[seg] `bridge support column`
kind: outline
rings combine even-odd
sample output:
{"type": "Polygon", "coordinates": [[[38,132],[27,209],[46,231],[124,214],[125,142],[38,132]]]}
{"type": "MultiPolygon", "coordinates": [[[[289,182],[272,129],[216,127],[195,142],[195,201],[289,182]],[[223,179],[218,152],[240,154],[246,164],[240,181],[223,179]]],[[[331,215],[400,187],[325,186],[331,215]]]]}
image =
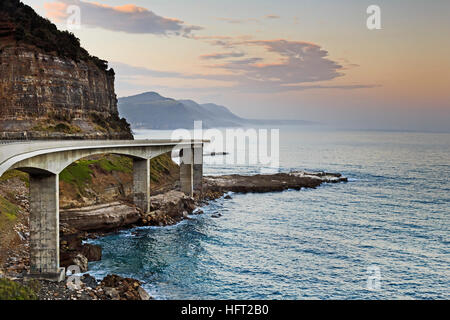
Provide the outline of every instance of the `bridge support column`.
{"type": "Polygon", "coordinates": [[[143,160],[141,159],[134,159],[133,164],[133,196],[134,204],[141,209],[146,213],[150,212],[150,159],[143,160]]]}
{"type": "Polygon", "coordinates": [[[193,178],[193,190],[202,193],[203,189],[203,145],[201,144],[197,144],[199,145],[194,145],[193,152],[194,150],[194,157],[193,178]]]}
{"type": "Polygon", "coordinates": [[[60,269],[59,240],[59,176],[54,174],[52,175],[30,174],[30,277],[55,281],[62,281],[64,278],[64,268],[60,269]]]}
{"type": "Polygon", "coordinates": [[[180,177],[181,191],[185,193],[186,195],[193,196],[193,184],[194,150],[192,147],[187,147],[180,150],[180,177]]]}

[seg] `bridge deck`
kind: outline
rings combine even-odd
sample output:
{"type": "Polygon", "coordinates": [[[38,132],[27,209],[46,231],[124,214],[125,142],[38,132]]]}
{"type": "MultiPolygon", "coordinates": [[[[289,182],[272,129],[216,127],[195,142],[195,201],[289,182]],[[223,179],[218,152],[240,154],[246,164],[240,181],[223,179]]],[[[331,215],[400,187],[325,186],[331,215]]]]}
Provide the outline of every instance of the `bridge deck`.
{"type": "Polygon", "coordinates": [[[144,147],[173,146],[183,145],[200,144],[210,142],[207,140],[181,140],[159,139],[154,139],[150,140],[84,140],[42,141],[0,141],[0,175],[3,170],[11,158],[15,158],[19,156],[24,156],[25,158],[29,156],[36,156],[42,154],[46,154],[73,150],[92,149],[100,149],[144,147]]]}

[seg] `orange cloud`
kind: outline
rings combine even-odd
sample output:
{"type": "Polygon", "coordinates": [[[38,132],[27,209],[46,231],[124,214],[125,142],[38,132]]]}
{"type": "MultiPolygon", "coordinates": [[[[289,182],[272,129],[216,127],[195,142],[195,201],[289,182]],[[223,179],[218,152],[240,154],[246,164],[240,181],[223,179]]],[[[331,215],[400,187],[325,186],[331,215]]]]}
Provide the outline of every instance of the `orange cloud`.
{"type": "Polygon", "coordinates": [[[46,16],[59,22],[68,17],[67,9],[71,5],[79,6],[81,13],[81,21],[82,25],[101,28],[114,31],[120,31],[128,33],[174,35],[191,36],[191,31],[203,29],[199,26],[187,25],[179,19],[162,17],[147,9],[133,4],[129,4],[121,6],[112,6],[95,2],[87,2],[79,0],[58,0],[53,2],[44,4],[46,16]]]}
{"type": "Polygon", "coordinates": [[[66,12],[68,5],[64,3],[60,2],[56,2],[52,3],[44,3],[44,8],[46,12],[46,16],[51,19],[56,20],[54,21],[60,22],[68,16],[66,12]]]}

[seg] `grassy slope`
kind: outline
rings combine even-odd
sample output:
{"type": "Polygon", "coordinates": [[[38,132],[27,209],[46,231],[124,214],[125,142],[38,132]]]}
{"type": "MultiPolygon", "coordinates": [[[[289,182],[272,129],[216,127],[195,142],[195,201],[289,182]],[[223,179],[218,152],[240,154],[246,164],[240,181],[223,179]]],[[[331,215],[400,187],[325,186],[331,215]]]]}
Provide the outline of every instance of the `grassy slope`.
{"type": "MultiPolygon", "coordinates": [[[[14,198],[14,195],[8,192],[6,193],[10,196],[7,196],[11,199],[9,200],[0,194],[0,230],[7,225],[11,224],[15,221],[20,210],[18,206],[11,202],[10,200],[14,198]]],[[[29,183],[27,174],[14,170],[12,170],[5,173],[4,175],[0,176],[0,182],[9,180],[14,178],[18,178],[24,182],[28,185],[29,183]]]]}
{"type": "Polygon", "coordinates": [[[25,173],[20,171],[15,170],[11,170],[6,172],[1,176],[0,177],[0,182],[5,181],[7,181],[13,178],[18,178],[27,184],[28,187],[29,183],[28,174],[25,173]]]}
{"type": "MultiPolygon", "coordinates": [[[[12,192],[7,192],[0,195],[0,267],[6,260],[8,256],[8,250],[13,246],[17,236],[13,228],[17,221],[21,210],[18,205],[13,203],[14,195],[12,192]]],[[[0,177],[1,180],[8,178],[15,177],[18,175],[14,172],[9,172],[6,178],[5,176],[0,177]]],[[[2,289],[2,284],[0,284],[0,301],[3,296],[2,290],[10,290],[4,286],[2,289]]]]}
{"type": "Polygon", "coordinates": [[[1,215],[11,221],[15,220],[19,212],[19,208],[15,205],[2,196],[0,194],[0,211],[1,215]]]}
{"type": "MultiPolygon", "coordinates": [[[[68,183],[76,187],[81,194],[84,194],[84,190],[90,185],[96,182],[94,180],[95,169],[100,170],[106,174],[110,174],[120,172],[128,175],[132,175],[133,166],[132,159],[122,156],[109,155],[98,159],[83,159],[76,162],[67,167],[60,175],[60,181],[68,183]]],[[[173,172],[177,165],[174,163],[168,154],[165,154],[151,160],[151,182],[158,184],[163,183],[166,178],[173,172]]]]}
{"type": "Polygon", "coordinates": [[[94,169],[96,167],[105,172],[110,173],[114,171],[132,174],[132,160],[126,157],[114,156],[108,156],[100,159],[83,159],[76,162],[67,167],[60,175],[60,181],[66,182],[75,186],[81,191],[84,189],[87,184],[92,184],[94,169]]]}

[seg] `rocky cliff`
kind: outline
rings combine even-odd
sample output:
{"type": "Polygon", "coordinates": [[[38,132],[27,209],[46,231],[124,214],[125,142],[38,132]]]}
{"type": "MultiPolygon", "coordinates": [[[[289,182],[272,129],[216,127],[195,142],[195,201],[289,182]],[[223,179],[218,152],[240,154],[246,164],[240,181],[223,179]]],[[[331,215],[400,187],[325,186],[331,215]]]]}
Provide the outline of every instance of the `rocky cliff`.
{"type": "Polygon", "coordinates": [[[117,100],[114,88],[114,70],[106,68],[108,63],[90,55],[79,45],[79,41],[72,33],[57,31],[56,26],[39,16],[29,7],[16,0],[4,0],[0,5],[0,139],[132,139],[131,129],[125,119],[120,119],[117,108],[117,100]]]}

